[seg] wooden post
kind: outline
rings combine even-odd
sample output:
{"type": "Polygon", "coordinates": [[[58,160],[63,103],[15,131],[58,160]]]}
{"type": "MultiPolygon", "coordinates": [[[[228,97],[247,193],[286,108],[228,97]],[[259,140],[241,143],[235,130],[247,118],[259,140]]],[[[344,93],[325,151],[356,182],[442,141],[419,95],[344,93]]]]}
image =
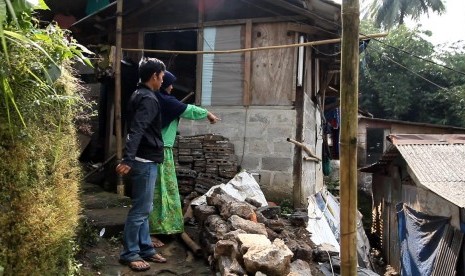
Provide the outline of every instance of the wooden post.
{"type": "MultiPolygon", "coordinates": [[[[244,55],[244,84],[243,105],[247,107],[250,106],[251,100],[251,52],[245,52],[244,55]]],[[[251,20],[247,20],[245,26],[245,30],[244,34],[245,36],[244,42],[245,40],[245,48],[251,48],[252,46],[252,22],[251,20]]]]}
{"type": "MultiPolygon", "coordinates": [[[[195,105],[201,105],[202,95],[203,64],[203,55],[196,55],[196,84],[195,105]]],[[[198,0],[198,23],[197,46],[197,51],[203,51],[204,41],[204,0],[198,0]]]]}
{"type": "MultiPolygon", "coordinates": [[[[115,95],[114,99],[115,113],[115,121],[116,157],[118,163],[122,160],[122,141],[121,108],[121,65],[122,43],[122,20],[123,0],[117,0],[116,23],[116,42],[115,65],[115,95]]],[[[122,178],[118,173],[117,175],[117,194],[124,195],[124,186],[122,178]]]]}
{"type": "Polygon", "coordinates": [[[359,52],[359,0],[342,0],[342,32],[341,55],[341,78],[340,82],[341,100],[341,122],[340,145],[340,203],[341,216],[340,220],[341,230],[341,275],[345,276],[350,275],[357,275],[357,250],[356,246],[357,236],[357,169],[357,135],[358,121],[357,117],[358,105],[359,52]]]}

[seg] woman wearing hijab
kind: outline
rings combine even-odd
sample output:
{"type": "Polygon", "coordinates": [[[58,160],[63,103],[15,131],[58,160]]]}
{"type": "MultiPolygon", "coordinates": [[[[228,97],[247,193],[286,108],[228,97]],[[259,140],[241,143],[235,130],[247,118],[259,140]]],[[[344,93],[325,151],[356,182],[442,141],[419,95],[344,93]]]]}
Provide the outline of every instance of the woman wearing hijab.
{"type": "Polygon", "coordinates": [[[184,222],[176,175],[172,148],[174,144],[180,118],[195,120],[200,120],[206,118],[213,124],[220,119],[204,108],[180,102],[174,96],[170,95],[176,78],[171,72],[165,70],[165,73],[160,91],[157,95],[161,107],[162,123],[162,136],[164,144],[164,162],[158,166],[158,176],[154,194],[154,208],[149,217],[150,232],[152,235],[152,240],[154,247],[160,247],[164,245],[155,235],[166,235],[182,233],[184,230],[184,222]]]}

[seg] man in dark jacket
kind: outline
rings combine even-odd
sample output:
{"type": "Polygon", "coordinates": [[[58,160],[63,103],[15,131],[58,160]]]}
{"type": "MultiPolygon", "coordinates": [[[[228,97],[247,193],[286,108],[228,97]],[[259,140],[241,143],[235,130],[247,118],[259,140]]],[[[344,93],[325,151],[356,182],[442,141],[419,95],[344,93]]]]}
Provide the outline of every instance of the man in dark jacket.
{"type": "Polygon", "coordinates": [[[123,237],[124,248],[120,256],[120,262],[129,266],[132,270],[139,271],[149,270],[150,266],[146,261],[159,262],[166,262],[165,258],[158,254],[153,247],[149,231],[148,217],[153,207],[154,188],[157,176],[157,165],[163,162],[163,142],[161,134],[161,116],[159,103],[155,94],[159,89],[163,81],[164,73],[166,69],[164,63],[157,59],[149,58],[141,61],[139,68],[140,83],[130,99],[128,109],[128,133],[126,138],[125,151],[122,162],[116,168],[116,172],[121,175],[128,175],[128,179],[131,183],[131,201],[132,205],[126,220],[123,237]]]}

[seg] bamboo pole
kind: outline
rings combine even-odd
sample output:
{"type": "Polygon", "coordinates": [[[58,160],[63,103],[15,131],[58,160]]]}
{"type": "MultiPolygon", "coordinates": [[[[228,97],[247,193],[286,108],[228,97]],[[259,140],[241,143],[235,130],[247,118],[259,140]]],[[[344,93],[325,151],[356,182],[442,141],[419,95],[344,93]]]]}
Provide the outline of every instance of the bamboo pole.
{"type": "Polygon", "coordinates": [[[358,105],[359,51],[359,0],[344,0],[342,3],[342,32],[341,55],[341,77],[340,81],[341,101],[341,123],[340,146],[340,198],[341,202],[340,206],[341,214],[340,222],[341,228],[341,275],[346,276],[351,275],[357,275],[357,250],[356,246],[357,236],[356,214],[357,210],[357,133],[358,121],[357,117],[358,105]]]}
{"type": "MultiPolygon", "coordinates": [[[[116,145],[116,158],[119,163],[122,159],[122,145],[121,104],[121,64],[122,42],[122,20],[123,0],[117,0],[117,9],[116,13],[117,17],[116,22],[116,43],[115,66],[115,95],[114,99],[115,113],[115,123],[116,145]]],[[[124,187],[123,180],[121,175],[117,174],[117,194],[124,195],[124,187]]]]}
{"type": "MultiPolygon", "coordinates": [[[[332,39],[322,40],[301,43],[269,46],[248,48],[242,49],[223,50],[203,51],[189,51],[167,50],[141,49],[135,48],[125,48],[122,50],[129,51],[142,51],[146,53],[153,53],[176,54],[196,54],[200,55],[205,54],[230,54],[250,52],[256,51],[281,49],[288,48],[293,48],[305,46],[315,46],[322,45],[340,43],[342,38],[336,38],[332,39]]],[[[377,33],[379,34],[361,35],[356,34],[360,40],[384,37],[388,35],[387,33],[377,33]]]]}

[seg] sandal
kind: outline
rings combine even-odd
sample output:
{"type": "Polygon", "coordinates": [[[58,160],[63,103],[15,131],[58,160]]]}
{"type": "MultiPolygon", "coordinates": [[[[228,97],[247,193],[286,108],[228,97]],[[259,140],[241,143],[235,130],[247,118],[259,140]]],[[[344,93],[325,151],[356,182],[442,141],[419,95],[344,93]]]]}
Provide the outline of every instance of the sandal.
{"type": "Polygon", "coordinates": [[[152,237],[151,239],[153,247],[155,248],[159,248],[164,246],[165,245],[162,241],[155,237],[152,237]]]}
{"type": "Polygon", "coordinates": [[[136,272],[146,271],[150,269],[150,266],[146,261],[142,260],[127,261],[123,260],[120,259],[119,262],[124,265],[126,265],[132,270],[136,272]]]}
{"type": "Polygon", "coordinates": [[[150,257],[144,258],[145,261],[153,262],[158,263],[166,263],[167,261],[168,260],[161,255],[162,254],[157,253],[155,254],[150,257]]]}

